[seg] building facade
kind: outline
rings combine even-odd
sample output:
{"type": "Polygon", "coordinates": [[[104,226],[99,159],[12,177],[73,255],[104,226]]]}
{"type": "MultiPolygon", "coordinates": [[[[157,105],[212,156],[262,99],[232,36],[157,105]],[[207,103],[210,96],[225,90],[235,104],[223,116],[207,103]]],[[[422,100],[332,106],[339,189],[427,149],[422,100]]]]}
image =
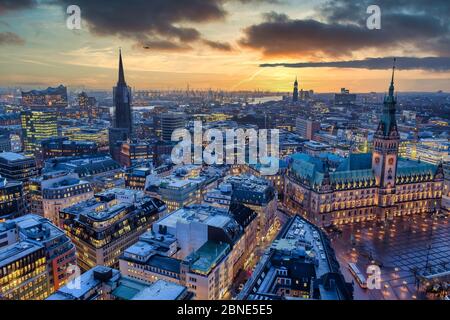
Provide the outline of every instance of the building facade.
{"type": "Polygon", "coordinates": [[[23,135],[24,152],[27,154],[34,155],[38,154],[41,150],[41,142],[46,139],[58,136],[58,132],[57,115],[56,111],[48,110],[29,110],[21,112],[21,119],[23,135]]]}
{"type": "Polygon", "coordinates": [[[61,229],[52,224],[49,220],[33,214],[29,214],[0,223],[0,246],[0,295],[8,299],[19,300],[26,299],[37,300],[44,299],[53,292],[66,283],[72,273],[70,269],[76,266],[75,246],[61,229]]]}
{"type": "Polygon", "coordinates": [[[161,280],[177,283],[187,287],[194,295],[194,299],[205,300],[217,300],[223,298],[229,291],[237,274],[244,266],[253,253],[256,246],[257,228],[258,224],[257,213],[242,205],[232,205],[229,210],[202,204],[189,206],[171,213],[154,224],[151,231],[143,235],[137,243],[126,250],[120,260],[120,269],[123,274],[133,278],[151,283],[161,280]]]}
{"type": "Polygon", "coordinates": [[[320,123],[316,121],[301,118],[297,118],[296,121],[296,130],[297,134],[306,139],[311,140],[313,139],[314,133],[318,132],[320,129],[320,123]]]}
{"type": "Polygon", "coordinates": [[[98,194],[93,198],[60,210],[60,219],[62,226],[77,247],[77,259],[79,267],[83,270],[88,270],[98,265],[111,267],[118,266],[118,259],[125,249],[135,243],[141,234],[145,232],[164,212],[166,208],[165,204],[160,200],[147,196],[143,192],[118,188],[107,190],[98,194]]]}
{"type": "Polygon", "coordinates": [[[46,298],[49,293],[49,275],[47,269],[47,263],[45,251],[43,246],[27,242],[18,242],[0,249],[0,296],[5,299],[12,300],[41,300],[46,298]]]}
{"type": "Polygon", "coordinates": [[[161,113],[161,134],[162,140],[166,142],[170,142],[171,140],[172,135],[173,131],[177,129],[181,129],[185,127],[185,115],[184,113],[174,112],[169,112],[165,113],[161,113]]]}
{"type": "Polygon", "coordinates": [[[0,222],[4,220],[14,218],[23,215],[26,211],[26,201],[23,189],[23,183],[19,181],[11,181],[7,179],[0,176],[0,222]]]}
{"type": "Polygon", "coordinates": [[[67,171],[55,171],[43,175],[38,178],[32,179],[30,187],[31,209],[33,213],[39,214],[52,221],[55,225],[60,226],[59,215],[60,210],[93,197],[93,190],[89,182],[80,179],[77,173],[71,173],[67,171]]]}
{"type": "Polygon", "coordinates": [[[300,213],[315,223],[324,226],[377,219],[386,220],[398,216],[439,211],[442,196],[443,184],[443,172],[442,165],[434,165],[418,161],[399,158],[398,151],[400,138],[397,127],[395,115],[397,102],[394,93],[394,78],[385,99],[382,116],[373,140],[374,147],[372,153],[362,154],[351,154],[348,158],[344,159],[338,168],[333,171],[327,161],[305,154],[297,154],[292,156],[285,182],[285,204],[291,211],[300,213]]]}
{"type": "Polygon", "coordinates": [[[67,91],[67,87],[61,85],[55,88],[49,87],[44,90],[33,90],[25,92],[22,92],[22,104],[28,107],[33,108],[51,107],[56,108],[64,108],[68,106],[67,91]]]}

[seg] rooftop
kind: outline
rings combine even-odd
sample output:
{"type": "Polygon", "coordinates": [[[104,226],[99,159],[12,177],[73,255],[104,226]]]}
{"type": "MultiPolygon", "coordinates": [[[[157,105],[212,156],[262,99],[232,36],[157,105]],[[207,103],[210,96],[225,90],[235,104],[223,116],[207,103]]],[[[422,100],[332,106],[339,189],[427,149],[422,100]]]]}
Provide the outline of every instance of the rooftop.
{"type": "Polygon", "coordinates": [[[117,270],[102,266],[97,266],[82,274],[77,280],[81,281],[79,286],[70,286],[66,285],[58,289],[56,293],[47,298],[47,300],[72,300],[87,299],[86,295],[92,290],[103,283],[104,281],[99,278],[96,274],[107,274],[111,271],[111,277],[108,276],[108,281],[112,281],[117,280],[120,276],[120,272],[117,270]]]}
{"type": "Polygon", "coordinates": [[[183,286],[175,283],[162,280],[157,280],[157,281],[144,289],[133,297],[132,300],[177,300],[183,296],[187,289],[183,286]]]}
{"type": "Polygon", "coordinates": [[[27,241],[23,241],[21,242],[17,242],[6,247],[0,248],[0,267],[8,265],[19,259],[28,255],[44,247],[39,244],[32,243],[27,241]]]}
{"type": "Polygon", "coordinates": [[[191,266],[191,270],[198,273],[203,274],[208,274],[217,264],[229,251],[230,247],[227,243],[219,243],[211,241],[208,241],[203,245],[194,253],[188,258],[194,261],[191,266]]]}
{"type": "Polygon", "coordinates": [[[232,219],[228,214],[227,210],[215,207],[208,205],[201,204],[197,205],[192,205],[184,207],[175,211],[164,217],[157,222],[158,225],[163,225],[168,227],[175,228],[177,224],[182,222],[187,223],[193,221],[201,222],[208,225],[219,227],[223,227],[229,223],[232,219]]]}
{"type": "Polygon", "coordinates": [[[33,159],[18,153],[8,152],[1,152],[0,154],[0,158],[2,158],[8,161],[16,161],[20,160],[33,159]]]}

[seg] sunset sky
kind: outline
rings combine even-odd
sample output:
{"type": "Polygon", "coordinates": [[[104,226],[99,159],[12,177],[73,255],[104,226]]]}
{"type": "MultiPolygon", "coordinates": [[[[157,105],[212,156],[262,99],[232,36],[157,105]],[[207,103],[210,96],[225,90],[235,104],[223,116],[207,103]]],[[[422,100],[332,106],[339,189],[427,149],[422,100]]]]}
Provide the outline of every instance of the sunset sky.
{"type": "Polygon", "coordinates": [[[353,92],[386,91],[389,80],[389,68],[393,56],[397,56],[399,69],[397,84],[398,91],[450,91],[450,0],[433,1],[432,7],[426,0],[381,0],[377,1],[327,0],[131,0],[102,1],[72,0],[0,0],[0,86],[15,86],[39,88],[64,84],[70,87],[83,87],[97,89],[111,89],[117,78],[118,47],[122,47],[127,83],[137,89],[162,89],[191,87],[205,89],[291,91],[293,79],[298,75],[301,88],[324,92],[335,92],[346,86],[353,92]],[[66,7],[75,3],[81,8],[82,30],[69,30],[66,26],[66,7]],[[381,30],[370,30],[366,28],[367,6],[376,3],[381,9],[381,30]],[[334,63],[344,61],[344,65],[334,63]]]}

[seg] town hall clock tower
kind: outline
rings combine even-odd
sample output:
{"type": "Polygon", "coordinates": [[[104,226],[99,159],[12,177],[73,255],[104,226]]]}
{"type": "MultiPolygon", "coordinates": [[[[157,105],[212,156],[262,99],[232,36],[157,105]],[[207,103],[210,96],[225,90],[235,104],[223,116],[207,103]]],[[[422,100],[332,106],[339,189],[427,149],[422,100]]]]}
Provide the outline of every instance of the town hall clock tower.
{"type": "Polygon", "coordinates": [[[384,100],[383,112],[376,132],[374,136],[373,144],[372,167],[374,173],[377,186],[379,187],[377,199],[379,208],[378,216],[381,220],[393,218],[395,211],[396,176],[399,144],[400,140],[396,120],[396,98],[394,95],[394,83],[395,63],[392,72],[392,78],[389,93],[384,100]]]}

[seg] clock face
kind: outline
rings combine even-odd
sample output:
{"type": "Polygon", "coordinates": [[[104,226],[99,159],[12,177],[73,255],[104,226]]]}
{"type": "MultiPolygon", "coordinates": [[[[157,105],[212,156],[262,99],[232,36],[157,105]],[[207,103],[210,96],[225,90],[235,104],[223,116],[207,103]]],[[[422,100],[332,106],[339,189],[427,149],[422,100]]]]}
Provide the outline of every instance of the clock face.
{"type": "Polygon", "coordinates": [[[389,165],[393,165],[394,163],[394,159],[392,158],[391,157],[388,161],[389,165]]]}

